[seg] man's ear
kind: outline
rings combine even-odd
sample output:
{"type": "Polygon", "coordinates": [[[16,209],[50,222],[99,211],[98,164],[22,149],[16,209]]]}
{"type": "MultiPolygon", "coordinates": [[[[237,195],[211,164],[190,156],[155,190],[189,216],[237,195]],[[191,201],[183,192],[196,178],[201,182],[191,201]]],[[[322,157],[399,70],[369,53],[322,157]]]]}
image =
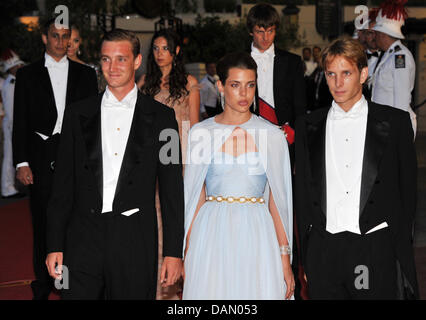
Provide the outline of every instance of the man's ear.
{"type": "Polygon", "coordinates": [[[368,67],[364,67],[361,71],[360,79],[360,83],[363,84],[364,84],[368,77],[368,67]]]}
{"type": "Polygon", "coordinates": [[[138,54],[135,59],[135,63],[134,70],[137,70],[140,66],[142,62],[142,55],[140,54],[138,54]]]}
{"type": "Polygon", "coordinates": [[[176,56],[179,54],[180,50],[180,46],[177,46],[176,49],[176,56]]]}
{"type": "Polygon", "coordinates": [[[42,36],[42,42],[45,44],[43,45],[47,45],[47,35],[43,33],[42,36]]]}

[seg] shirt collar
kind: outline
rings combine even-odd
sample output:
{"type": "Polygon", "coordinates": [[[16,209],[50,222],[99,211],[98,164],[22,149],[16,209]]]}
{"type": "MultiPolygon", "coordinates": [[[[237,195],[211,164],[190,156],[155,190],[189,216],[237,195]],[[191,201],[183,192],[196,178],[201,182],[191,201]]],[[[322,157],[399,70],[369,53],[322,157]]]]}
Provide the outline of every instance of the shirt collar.
{"type": "Polygon", "coordinates": [[[138,91],[136,84],[135,84],[132,90],[120,101],[116,98],[114,94],[110,91],[109,86],[107,86],[104,94],[103,101],[103,105],[107,107],[119,107],[134,108],[134,107],[136,103],[138,91]]]}
{"type": "Polygon", "coordinates": [[[251,45],[251,50],[252,54],[253,54],[260,57],[262,56],[269,57],[273,57],[275,56],[274,43],[266,50],[264,52],[260,52],[258,48],[255,47],[253,41],[251,45]]]}
{"type": "Polygon", "coordinates": [[[337,120],[337,119],[350,118],[357,118],[361,116],[369,114],[368,113],[368,104],[364,96],[362,95],[361,99],[355,103],[353,107],[348,111],[347,112],[345,111],[333,100],[330,112],[331,118],[337,120]]]}
{"type": "Polygon", "coordinates": [[[68,64],[68,60],[66,55],[63,57],[62,57],[60,61],[57,61],[46,52],[45,53],[45,67],[58,67],[65,66],[68,64]]]}

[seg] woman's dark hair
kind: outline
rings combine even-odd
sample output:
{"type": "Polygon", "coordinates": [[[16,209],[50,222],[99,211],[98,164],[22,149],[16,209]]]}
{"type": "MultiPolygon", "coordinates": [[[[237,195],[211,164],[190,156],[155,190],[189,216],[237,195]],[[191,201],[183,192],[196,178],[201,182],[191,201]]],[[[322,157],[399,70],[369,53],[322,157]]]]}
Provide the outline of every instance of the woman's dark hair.
{"type": "Polygon", "coordinates": [[[144,84],[141,89],[143,93],[153,97],[161,91],[161,83],[162,73],[155,60],[153,50],[154,41],[158,38],[163,37],[167,42],[170,54],[173,56],[172,68],[170,72],[168,80],[169,92],[170,94],[166,102],[172,101],[173,103],[189,93],[186,87],[188,82],[187,78],[188,74],[185,69],[182,56],[182,50],[179,36],[173,30],[160,30],[153,35],[147,62],[147,71],[144,84]],[[180,49],[177,55],[176,53],[176,49],[179,45],[180,49]]]}
{"type": "Polygon", "coordinates": [[[216,67],[217,74],[219,78],[223,85],[225,85],[226,80],[228,77],[229,71],[231,68],[235,68],[246,69],[255,71],[256,77],[257,79],[257,65],[255,61],[251,56],[251,55],[245,52],[233,52],[226,55],[220,59],[216,67]]]}

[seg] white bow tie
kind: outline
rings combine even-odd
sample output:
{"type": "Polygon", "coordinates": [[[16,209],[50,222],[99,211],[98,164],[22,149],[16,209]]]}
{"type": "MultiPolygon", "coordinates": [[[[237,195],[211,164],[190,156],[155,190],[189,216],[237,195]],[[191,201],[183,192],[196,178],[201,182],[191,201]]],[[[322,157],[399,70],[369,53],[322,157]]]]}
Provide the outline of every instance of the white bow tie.
{"type": "Polygon", "coordinates": [[[352,112],[338,112],[334,110],[332,110],[330,117],[333,120],[352,119],[357,119],[363,116],[364,114],[364,113],[360,111],[352,112]]]}
{"type": "Polygon", "coordinates": [[[108,99],[106,99],[104,103],[104,107],[109,108],[127,108],[125,109],[131,108],[131,107],[130,103],[126,101],[127,102],[121,101],[111,101],[108,99]]]}
{"type": "Polygon", "coordinates": [[[50,68],[65,68],[67,65],[67,59],[60,60],[59,62],[54,61],[50,59],[46,59],[45,63],[45,67],[50,68]]]}
{"type": "Polygon", "coordinates": [[[256,58],[267,59],[269,59],[273,57],[273,53],[271,52],[266,51],[262,53],[261,53],[257,51],[252,51],[252,56],[256,58]]]}

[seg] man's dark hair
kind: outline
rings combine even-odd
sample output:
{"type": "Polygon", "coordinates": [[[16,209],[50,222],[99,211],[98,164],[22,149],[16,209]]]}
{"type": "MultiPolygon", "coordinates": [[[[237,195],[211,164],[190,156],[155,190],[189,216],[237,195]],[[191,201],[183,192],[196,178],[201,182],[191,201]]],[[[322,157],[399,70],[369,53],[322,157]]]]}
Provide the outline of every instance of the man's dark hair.
{"type": "Polygon", "coordinates": [[[247,27],[249,32],[252,33],[255,26],[262,27],[266,29],[270,27],[274,26],[278,29],[280,25],[280,17],[278,13],[272,5],[264,3],[260,3],[251,8],[248,13],[247,18],[247,27]]]}
{"type": "Polygon", "coordinates": [[[140,48],[141,50],[140,42],[138,38],[135,33],[127,30],[121,29],[115,29],[113,30],[108,32],[104,34],[104,36],[102,40],[102,42],[107,41],[128,41],[130,42],[132,46],[132,51],[135,59],[140,53],[140,48]]]}
{"type": "MultiPolygon", "coordinates": [[[[43,25],[42,29],[42,33],[47,36],[51,25],[55,24],[57,18],[55,17],[48,19],[43,25]]],[[[71,33],[70,25],[71,27],[71,22],[69,22],[68,28],[68,30],[69,28],[71,33]]]]}
{"type": "Polygon", "coordinates": [[[228,54],[221,58],[217,64],[216,69],[218,77],[224,86],[227,78],[228,78],[230,68],[235,68],[246,69],[255,71],[257,79],[257,65],[255,61],[251,56],[251,55],[245,52],[233,52],[228,54]]]}

